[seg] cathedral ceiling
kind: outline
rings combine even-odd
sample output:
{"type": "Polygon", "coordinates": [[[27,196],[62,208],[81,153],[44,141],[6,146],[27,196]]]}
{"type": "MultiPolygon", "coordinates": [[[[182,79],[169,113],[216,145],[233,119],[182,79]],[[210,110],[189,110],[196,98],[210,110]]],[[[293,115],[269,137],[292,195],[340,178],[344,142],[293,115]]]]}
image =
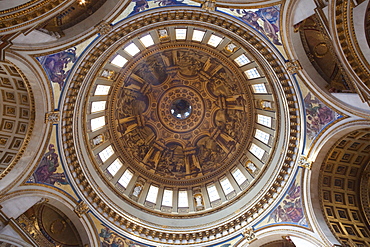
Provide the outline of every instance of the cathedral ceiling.
{"type": "Polygon", "coordinates": [[[173,10],[164,13],[150,14],[138,22],[127,24],[123,23],[101,37],[82,61],[78,73],[74,74],[66,95],[62,119],[66,123],[61,130],[65,157],[81,193],[95,210],[109,215],[109,221],[121,227],[139,229],[142,238],[184,244],[207,239],[207,230],[192,232],[194,228],[207,229],[214,224],[220,224],[214,219],[223,218],[223,227],[215,227],[214,234],[219,236],[227,234],[224,230],[240,224],[248,218],[256,218],[278,193],[292,174],[292,163],[298,151],[297,142],[300,138],[298,110],[294,99],[296,93],[289,75],[268,45],[255,33],[224,18],[224,15],[210,15],[204,12],[173,10]],[[146,222],[133,222],[130,215],[137,215],[147,211],[146,222]],[[163,226],[177,229],[178,233],[166,232],[166,239],[159,229],[163,226]],[[289,129],[279,127],[288,123],[279,116],[290,116],[289,129]],[[203,217],[201,225],[189,216],[203,217]],[[174,218],[181,219],[182,227],[172,220],[174,218]],[[205,19],[215,26],[211,28],[204,24],[205,19]],[[171,25],[160,23],[161,19],[171,21],[171,25]],[[80,91],[81,97],[76,100],[75,94],[80,91]],[[147,28],[150,23],[153,27],[147,28]]]}
{"type": "Polygon", "coordinates": [[[3,177],[8,173],[15,164],[23,152],[26,145],[29,139],[30,131],[33,127],[33,112],[34,110],[32,94],[29,90],[28,83],[25,77],[21,75],[17,69],[13,64],[5,62],[0,62],[0,100],[1,104],[0,113],[0,176],[3,177]]]}
{"type": "Polygon", "coordinates": [[[74,26],[87,18],[97,11],[107,0],[89,1],[81,0],[79,1],[74,1],[71,5],[56,16],[50,20],[46,21],[43,25],[39,25],[38,29],[42,29],[51,32],[57,32],[60,36],[64,36],[63,30],[70,28],[74,26]]]}
{"type": "Polygon", "coordinates": [[[370,130],[368,129],[354,131],[341,139],[333,148],[329,153],[325,162],[321,168],[322,173],[320,177],[320,187],[322,209],[328,223],[335,234],[345,246],[368,246],[370,243],[369,218],[369,178],[370,146],[370,130]]]}
{"type": "MultiPolygon", "coordinates": [[[[328,107],[308,88],[298,84],[293,75],[301,68],[298,61],[287,61],[280,29],[280,1],[248,1],[242,5],[236,0],[224,0],[216,1],[180,0],[128,1],[120,14],[96,26],[91,36],[83,41],[68,40],[70,47],[39,48],[29,56],[41,64],[52,85],[45,86],[55,98],[54,107],[45,116],[45,122],[51,126],[44,154],[23,185],[46,188],[69,196],[79,202],[74,211],[80,217],[94,217],[101,245],[110,246],[138,241],[138,245],[218,245],[226,241],[252,244],[256,237],[254,230],[261,232],[270,227],[311,230],[312,222],[304,201],[304,179],[311,164],[304,158],[300,159],[306,148],[343,117],[328,107]]],[[[341,242],[369,245],[369,154],[369,129],[353,132],[335,145],[321,168],[320,183],[321,206],[328,225],[341,242]]],[[[0,166],[4,176],[22,153],[33,127],[33,100],[25,77],[10,63],[1,63],[0,72],[0,122],[0,166]]],[[[68,29],[90,26],[84,21],[98,13],[105,1],[41,1],[32,9],[32,0],[18,8],[0,12],[2,20],[0,31],[20,30],[38,21],[37,30],[62,33],[68,29]],[[48,12],[51,18],[42,19],[48,12]]],[[[300,36],[306,53],[314,67],[326,81],[329,92],[355,92],[353,84],[349,83],[328,34],[323,34],[323,27],[315,14],[300,24],[300,36]]],[[[82,242],[72,222],[56,208],[47,204],[38,204],[16,219],[35,240],[39,236],[40,246],[81,246],[82,242]]],[[[281,237],[277,240],[262,246],[295,246],[281,237]]],[[[17,46],[25,53],[28,47],[17,46]]]]}
{"type": "Polygon", "coordinates": [[[21,226],[24,230],[28,232],[36,241],[39,246],[48,247],[60,246],[71,247],[75,247],[82,246],[82,242],[76,229],[72,221],[59,210],[53,206],[48,204],[45,202],[34,205],[23,214],[19,216],[16,220],[21,226]]]}
{"type": "Polygon", "coordinates": [[[331,39],[326,32],[324,27],[316,14],[304,20],[299,26],[299,30],[303,46],[308,57],[315,68],[326,81],[328,85],[325,87],[331,92],[354,92],[355,90],[349,81],[348,76],[344,71],[335,53],[331,39]]]}

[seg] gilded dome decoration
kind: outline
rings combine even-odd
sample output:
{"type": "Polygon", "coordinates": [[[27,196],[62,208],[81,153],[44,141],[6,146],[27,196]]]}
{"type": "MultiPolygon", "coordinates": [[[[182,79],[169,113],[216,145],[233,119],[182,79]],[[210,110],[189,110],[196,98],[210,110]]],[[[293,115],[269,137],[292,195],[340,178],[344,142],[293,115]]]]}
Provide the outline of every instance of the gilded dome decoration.
{"type": "MultiPolygon", "coordinates": [[[[295,93],[289,75],[269,47],[255,31],[238,27],[236,22],[227,22],[222,13],[211,16],[205,12],[192,12],[190,16],[184,11],[172,10],[159,16],[171,21],[171,25],[156,25],[157,13],[142,13],[144,22],[134,22],[135,29],[122,22],[109,33],[101,36],[83,59],[80,77],[71,78],[74,86],[69,88],[65,100],[71,103],[75,101],[74,95],[78,90],[87,96],[88,101],[77,101],[73,111],[72,104],[66,104],[64,121],[73,122],[74,135],[68,134],[67,125],[62,132],[69,167],[88,202],[96,211],[112,215],[115,223],[142,229],[162,228],[157,222],[178,229],[179,233],[172,236],[170,241],[180,241],[182,233],[215,225],[215,233],[219,231],[217,219],[222,219],[223,224],[239,225],[258,216],[279,193],[292,171],[299,131],[295,123],[288,132],[278,126],[288,124],[285,118],[278,120],[278,115],[293,115],[290,123],[298,121],[299,111],[293,99],[287,109],[281,105],[284,97],[294,98],[295,93]],[[134,223],[130,219],[137,210],[146,215],[148,220],[134,223]],[[214,23],[212,27],[193,22],[198,18],[205,18],[214,23]],[[81,151],[75,157],[71,139],[81,151]],[[86,160],[77,168],[76,158],[86,160]],[[202,223],[193,221],[193,217],[202,217],[202,223]],[[175,224],[173,217],[181,220],[182,226],[175,224]],[[75,139],[75,135],[85,137],[81,139],[75,139]],[[273,175],[276,171],[280,171],[277,177],[273,175]],[[153,21],[153,25],[144,28],[153,21]]],[[[192,242],[204,234],[198,230],[189,240],[181,240],[184,244],[192,242]]],[[[161,231],[150,233],[155,235],[161,231]]]]}
{"type": "Polygon", "coordinates": [[[370,216],[370,121],[368,67],[369,0],[351,1],[330,1],[221,0],[2,0],[0,10],[0,103],[0,245],[23,246],[151,246],[232,247],[283,246],[370,246],[369,220],[370,216]]]}
{"type": "Polygon", "coordinates": [[[129,72],[123,74],[124,79],[118,78],[119,83],[115,86],[114,93],[111,97],[111,121],[110,132],[115,138],[114,145],[123,162],[138,170],[142,176],[154,175],[159,183],[175,184],[174,180],[181,180],[183,185],[185,180],[199,178],[217,171],[224,166],[230,166],[230,162],[239,158],[244,153],[239,149],[244,148],[245,144],[251,133],[251,126],[246,119],[252,119],[251,95],[243,81],[242,75],[235,76],[237,70],[236,65],[217,55],[212,50],[193,45],[191,46],[176,42],[171,46],[167,45],[154,53],[149,48],[148,55],[143,51],[130,68],[129,72]],[[228,68],[234,68],[234,73],[228,68]]]}

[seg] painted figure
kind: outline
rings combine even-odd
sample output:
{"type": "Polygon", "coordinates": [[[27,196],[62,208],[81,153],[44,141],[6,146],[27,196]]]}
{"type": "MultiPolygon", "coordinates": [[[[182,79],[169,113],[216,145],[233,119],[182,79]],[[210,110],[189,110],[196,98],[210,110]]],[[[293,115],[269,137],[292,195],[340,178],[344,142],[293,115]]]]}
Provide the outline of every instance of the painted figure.
{"type": "Polygon", "coordinates": [[[68,184],[67,180],[66,180],[64,172],[60,173],[56,172],[58,167],[59,167],[58,155],[55,153],[55,149],[53,144],[49,144],[49,152],[45,153],[37,169],[36,170],[33,175],[35,180],[35,182],[45,183],[53,185],[56,183],[66,185],[64,184],[68,184]]]}
{"type": "MultiPolygon", "coordinates": [[[[135,4],[134,8],[131,14],[140,12],[150,8],[148,2],[150,2],[150,0],[132,0],[135,4]]],[[[183,4],[183,0],[152,0],[155,5],[156,3],[158,7],[163,6],[176,5],[183,4]]]]}
{"type": "Polygon", "coordinates": [[[312,97],[311,93],[308,93],[304,99],[306,112],[307,128],[307,134],[310,139],[313,139],[324,127],[335,119],[335,112],[326,106],[319,100],[315,97],[312,97]]]}
{"type": "Polygon", "coordinates": [[[128,239],[122,237],[117,234],[107,227],[103,227],[105,228],[102,228],[100,234],[99,232],[99,237],[102,238],[101,243],[101,247],[144,247],[144,245],[142,245],[128,239]]]}
{"type": "Polygon", "coordinates": [[[296,223],[300,225],[304,224],[305,226],[306,222],[301,201],[301,186],[296,183],[294,183],[287,193],[282,203],[274,210],[270,214],[267,222],[269,223],[270,221],[274,223],[283,222],[292,222],[296,223]]]}
{"type": "Polygon", "coordinates": [[[275,45],[282,45],[279,39],[278,33],[280,30],[279,26],[280,6],[270,6],[272,7],[261,8],[256,11],[248,10],[231,9],[232,11],[236,11],[236,13],[241,14],[241,19],[249,24],[253,27],[258,31],[264,34],[272,40],[275,45]],[[260,24],[262,20],[263,28],[260,24]]]}
{"type": "Polygon", "coordinates": [[[73,63],[77,60],[76,51],[76,46],[65,51],[64,51],[54,54],[47,56],[42,63],[43,66],[50,79],[53,83],[58,83],[61,90],[63,87],[66,79],[69,73],[66,69],[69,63],[73,63]]]}

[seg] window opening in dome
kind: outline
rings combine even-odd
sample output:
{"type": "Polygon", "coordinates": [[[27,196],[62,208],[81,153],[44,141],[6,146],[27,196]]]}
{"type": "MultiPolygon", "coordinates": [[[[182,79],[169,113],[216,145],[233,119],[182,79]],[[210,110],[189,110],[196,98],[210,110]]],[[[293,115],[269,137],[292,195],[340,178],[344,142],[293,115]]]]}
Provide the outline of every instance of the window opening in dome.
{"type": "Polygon", "coordinates": [[[154,203],[156,203],[156,201],[159,189],[157,186],[151,185],[148,192],[146,199],[146,201],[154,203]]]}
{"type": "Polygon", "coordinates": [[[220,183],[223,190],[225,194],[226,195],[227,195],[232,192],[234,191],[234,190],[228,178],[226,177],[224,177],[224,178],[220,180],[220,183]]]}
{"type": "Polygon", "coordinates": [[[176,39],[179,40],[185,40],[186,38],[187,29],[175,29],[176,35],[176,39]]]}
{"type": "Polygon", "coordinates": [[[141,51],[140,50],[134,43],[131,43],[131,44],[127,46],[124,50],[125,51],[132,56],[134,56],[141,51]]]}
{"type": "Polygon", "coordinates": [[[247,55],[243,54],[241,55],[235,59],[234,60],[237,64],[238,66],[242,66],[247,64],[251,61],[245,56],[247,55]]]}
{"type": "Polygon", "coordinates": [[[120,55],[118,55],[110,62],[114,65],[122,68],[126,63],[128,60],[120,55]]]}
{"type": "Polygon", "coordinates": [[[201,42],[204,36],[205,32],[206,31],[194,30],[193,33],[192,40],[194,41],[201,42]]]}
{"type": "Polygon", "coordinates": [[[208,194],[209,196],[210,202],[216,201],[216,200],[220,199],[220,197],[217,190],[215,185],[210,185],[208,186],[207,187],[208,194]]]}
{"type": "Polygon", "coordinates": [[[111,145],[109,146],[99,153],[100,159],[101,157],[102,162],[104,162],[110,158],[114,153],[114,151],[111,145]]]}
{"type": "Polygon", "coordinates": [[[254,93],[267,93],[267,92],[266,88],[264,84],[253,84],[252,86],[254,93]]]}
{"type": "Polygon", "coordinates": [[[250,152],[256,156],[257,158],[261,160],[263,156],[265,151],[261,148],[258,146],[254,144],[252,144],[250,150],[250,152]]]}
{"type": "Polygon", "coordinates": [[[189,207],[188,202],[188,195],[187,191],[183,190],[179,190],[178,195],[178,207],[184,207],[182,208],[189,207]]]}
{"type": "Polygon", "coordinates": [[[146,35],[139,39],[141,42],[146,48],[151,46],[154,45],[154,42],[151,35],[149,34],[147,35],[146,35]]]}
{"type": "Polygon", "coordinates": [[[119,159],[116,159],[107,169],[112,176],[115,176],[118,171],[122,166],[123,165],[119,159]]]}
{"type": "Polygon", "coordinates": [[[268,143],[270,136],[269,134],[261,130],[257,129],[256,128],[255,138],[266,144],[268,143]]]}
{"type": "Polygon", "coordinates": [[[125,188],[127,188],[127,186],[131,180],[133,176],[133,173],[128,169],[127,168],[121,177],[118,181],[118,183],[124,187],[125,188]]]}
{"type": "Polygon", "coordinates": [[[104,85],[97,85],[94,95],[108,95],[110,88],[110,86],[104,85]]]}
{"type": "Polygon", "coordinates": [[[165,206],[172,207],[173,195],[173,190],[165,189],[163,193],[162,205],[165,206]]]}
{"type": "Polygon", "coordinates": [[[221,37],[215,35],[211,35],[211,36],[208,42],[208,45],[210,45],[214,47],[216,47],[221,43],[222,39],[221,37]]]}
{"type": "Polygon", "coordinates": [[[245,73],[246,74],[248,79],[252,79],[260,77],[260,75],[257,69],[258,68],[251,68],[253,69],[246,70],[245,73]]]}
{"type": "Polygon", "coordinates": [[[246,181],[246,177],[245,176],[240,170],[241,169],[236,168],[236,169],[232,171],[232,174],[236,182],[237,182],[239,186],[245,182],[246,181]]]}
{"type": "Polygon", "coordinates": [[[105,125],[105,116],[102,116],[97,118],[91,119],[91,126],[92,132],[93,132],[101,128],[105,125]]]}
{"type": "Polygon", "coordinates": [[[258,114],[257,122],[260,124],[271,128],[271,124],[272,122],[271,117],[263,115],[258,114]]]}
{"type": "Polygon", "coordinates": [[[91,111],[93,113],[94,113],[105,110],[106,102],[107,101],[94,101],[96,102],[92,102],[91,111]]]}

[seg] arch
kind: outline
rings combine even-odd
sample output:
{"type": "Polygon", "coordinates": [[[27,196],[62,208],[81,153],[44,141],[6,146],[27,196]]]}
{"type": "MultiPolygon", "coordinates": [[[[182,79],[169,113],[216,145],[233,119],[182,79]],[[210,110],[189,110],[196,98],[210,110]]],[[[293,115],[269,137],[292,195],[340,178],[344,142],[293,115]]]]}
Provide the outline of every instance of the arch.
{"type": "Polygon", "coordinates": [[[0,199],[0,204],[2,207],[2,211],[9,217],[16,218],[22,214],[35,204],[46,202],[59,210],[73,222],[84,245],[85,244],[89,244],[89,246],[98,246],[100,245],[95,226],[90,216],[86,214],[78,215],[75,211],[79,203],[69,195],[55,191],[52,187],[46,186],[41,187],[36,185],[25,185],[27,186],[22,186],[8,194],[0,199]]]}
{"type": "MultiPolygon", "coordinates": [[[[105,2],[98,10],[86,18],[63,31],[63,36],[54,34],[48,30],[40,31],[36,29],[26,34],[21,34],[13,40],[13,49],[20,50],[30,50],[30,48],[34,50],[42,49],[44,51],[45,45],[48,45],[48,50],[50,51],[55,50],[57,46],[59,50],[62,47],[69,48],[90,38],[98,33],[104,33],[104,30],[111,29],[110,25],[130,2],[126,0],[111,0],[105,2]],[[40,37],[44,37],[44,41],[40,38],[40,37]],[[33,40],[37,40],[39,42],[34,42],[33,40]]],[[[37,24],[41,25],[46,23],[50,19],[56,18],[55,12],[51,11],[44,18],[36,22],[37,24]]],[[[75,1],[64,1],[68,3],[60,9],[59,13],[63,13],[64,10],[68,12],[68,8],[76,4],[75,1]]]]}
{"type": "Polygon", "coordinates": [[[5,234],[0,234],[0,244],[6,243],[5,244],[9,244],[9,246],[10,247],[32,247],[32,245],[20,239],[17,239],[12,236],[4,235],[5,234]]]}
{"type": "Polygon", "coordinates": [[[291,238],[293,237],[303,242],[311,244],[311,246],[306,245],[304,246],[311,247],[315,247],[328,246],[319,241],[319,235],[307,229],[291,226],[275,226],[256,231],[255,233],[255,238],[249,241],[246,237],[234,247],[246,247],[244,246],[253,247],[259,247],[269,243],[284,239],[281,237],[291,238]]]}
{"type": "MultiPolygon", "coordinates": [[[[299,1],[288,1],[283,4],[281,11],[281,22],[283,26],[287,27],[286,29],[282,30],[281,35],[283,43],[291,44],[285,48],[289,62],[298,61],[301,69],[298,69],[297,74],[304,84],[320,98],[326,102],[333,106],[338,107],[342,110],[357,116],[366,117],[370,117],[370,111],[363,108],[359,108],[358,105],[352,104],[349,102],[345,102],[337,98],[325,88],[326,82],[314,67],[307,56],[300,37],[299,32],[295,32],[294,27],[295,23],[294,22],[296,15],[301,14],[297,9],[299,5],[299,1]]],[[[311,13],[314,13],[313,8],[311,13]]]]}
{"type": "Polygon", "coordinates": [[[23,142],[32,143],[32,145],[25,146],[22,155],[14,166],[17,169],[10,169],[6,174],[2,174],[0,186],[0,193],[4,193],[11,188],[10,187],[23,181],[37,162],[38,158],[42,155],[43,149],[45,142],[50,135],[51,129],[51,125],[45,123],[45,113],[52,111],[54,108],[52,101],[52,97],[51,88],[46,88],[45,85],[49,85],[48,81],[42,71],[41,66],[37,66],[32,58],[28,56],[23,56],[20,54],[13,53],[6,56],[6,59],[16,66],[19,70],[19,72],[30,89],[29,94],[32,94],[31,104],[33,105],[34,111],[30,114],[34,122],[29,134],[23,142]],[[37,125],[37,129],[33,127],[37,125]]]}
{"type": "Polygon", "coordinates": [[[304,195],[308,213],[312,215],[311,219],[314,224],[313,227],[319,232],[323,233],[322,238],[331,243],[339,243],[330,230],[326,223],[321,209],[319,197],[319,192],[317,188],[319,181],[320,168],[330,150],[337,141],[351,132],[357,129],[368,128],[370,124],[369,120],[361,120],[354,118],[349,118],[334,125],[316,141],[307,158],[310,161],[312,161],[311,167],[311,171],[305,173],[304,185],[305,189],[304,195]]]}

